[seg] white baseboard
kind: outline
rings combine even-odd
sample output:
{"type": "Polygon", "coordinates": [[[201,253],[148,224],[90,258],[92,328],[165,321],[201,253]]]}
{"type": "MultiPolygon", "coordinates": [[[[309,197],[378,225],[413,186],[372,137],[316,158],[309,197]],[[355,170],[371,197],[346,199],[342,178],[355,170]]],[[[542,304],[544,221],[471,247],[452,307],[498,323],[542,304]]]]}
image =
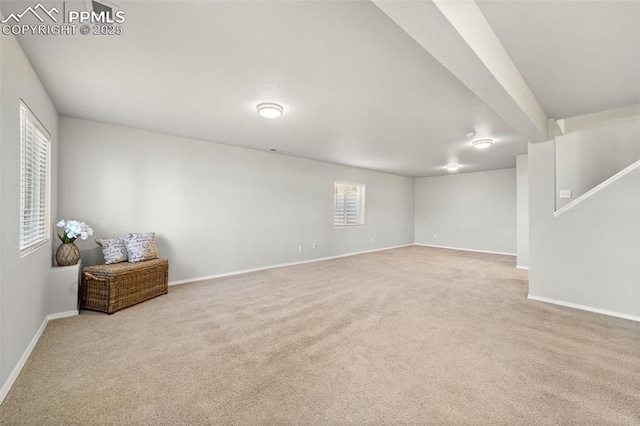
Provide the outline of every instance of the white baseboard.
{"type": "Polygon", "coordinates": [[[17,364],[12,371],[7,380],[4,384],[0,390],[0,404],[3,402],[8,393],[18,376],[25,364],[38,341],[42,334],[49,320],[46,316],[40,327],[31,341],[20,359],[17,364]]]}
{"type": "Polygon", "coordinates": [[[47,320],[52,320],[69,317],[78,315],[79,314],[79,310],[74,310],[70,311],[62,312],[54,314],[50,314],[47,318],[49,319],[47,320]]]}
{"type": "Polygon", "coordinates": [[[382,251],[395,249],[405,247],[412,246],[415,244],[405,244],[407,245],[402,245],[377,249],[350,253],[346,254],[327,257],[294,262],[289,263],[279,264],[256,268],[212,275],[187,279],[171,281],[167,284],[170,286],[183,284],[202,281],[219,278],[266,270],[290,266],[312,263],[357,255],[382,251]]]}
{"type": "Polygon", "coordinates": [[[591,307],[583,305],[548,298],[536,296],[528,294],[527,298],[533,300],[547,303],[581,310],[619,318],[625,319],[633,321],[640,322],[640,316],[636,316],[603,309],[591,307]]]}
{"type": "Polygon", "coordinates": [[[517,256],[516,254],[512,253],[508,253],[491,251],[471,249],[445,246],[432,245],[428,244],[414,243],[418,246],[447,249],[462,251],[474,252],[490,254],[494,254],[512,256],[517,256]]]}
{"type": "Polygon", "coordinates": [[[519,269],[525,270],[529,270],[529,267],[528,266],[524,266],[516,265],[516,268],[519,269]]]}
{"type": "Polygon", "coordinates": [[[78,310],[63,312],[49,315],[45,318],[20,359],[14,368],[6,381],[0,389],[0,405],[3,402],[32,352],[45,329],[49,321],[62,318],[78,315],[78,310]]]}

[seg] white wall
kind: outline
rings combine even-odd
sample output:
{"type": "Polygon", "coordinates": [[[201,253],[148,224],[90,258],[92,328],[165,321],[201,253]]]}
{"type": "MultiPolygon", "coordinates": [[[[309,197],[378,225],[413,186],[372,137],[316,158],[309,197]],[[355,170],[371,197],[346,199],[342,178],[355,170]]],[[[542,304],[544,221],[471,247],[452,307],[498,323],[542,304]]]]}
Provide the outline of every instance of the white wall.
{"type": "Polygon", "coordinates": [[[1,163],[0,204],[0,387],[4,386],[47,315],[47,290],[48,276],[52,263],[52,243],[47,244],[21,258],[19,250],[20,160],[20,121],[19,106],[22,98],[52,135],[52,201],[52,221],[55,222],[56,212],[57,147],[58,143],[58,114],[24,54],[13,36],[2,35],[0,52],[1,58],[0,87],[0,159],[1,163]]]}
{"type": "MultiPolygon", "coordinates": [[[[61,218],[84,220],[95,228],[95,237],[111,237],[130,232],[156,231],[161,256],[170,258],[170,281],[182,280],[285,263],[319,258],[413,243],[413,179],[404,177],[156,133],[61,116],[60,123],[60,176],[59,199],[61,218]],[[365,227],[334,229],[333,224],[333,183],[337,180],[367,184],[365,227]],[[301,254],[298,250],[299,244],[305,248],[301,254]],[[318,243],[318,249],[312,249],[312,243],[318,243]]],[[[93,240],[80,243],[84,261],[90,262],[98,251],[93,240]]]]}
{"type": "Polygon", "coordinates": [[[528,268],[529,264],[529,200],[528,177],[528,154],[516,156],[517,166],[516,165],[517,176],[517,266],[523,268],[528,268]]]}
{"type": "Polygon", "coordinates": [[[556,136],[556,185],[557,209],[562,207],[639,159],[640,159],[640,105],[576,117],[565,120],[566,134],[556,136]],[[560,199],[557,191],[566,189],[572,190],[572,199],[560,199]]]}
{"type": "Polygon", "coordinates": [[[554,214],[555,188],[554,141],[529,145],[530,236],[529,296],[558,303],[572,305],[640,319],[640,168],[629,174],[555,218],[554,214]]]}
{"type": "Polygon", "coordinates": [[[417,244],[432,245],[455,248],[516,254],[516,169],[500,170],[421,178],[415,180],[415,240],[417,244]]]}

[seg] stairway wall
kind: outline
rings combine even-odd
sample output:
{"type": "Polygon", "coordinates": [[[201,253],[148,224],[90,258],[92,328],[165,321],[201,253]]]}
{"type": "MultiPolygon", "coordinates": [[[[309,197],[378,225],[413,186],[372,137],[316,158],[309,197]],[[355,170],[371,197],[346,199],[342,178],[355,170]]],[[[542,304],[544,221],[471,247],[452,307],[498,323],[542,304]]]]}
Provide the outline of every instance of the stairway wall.
{"type": "Polygon", "coordinates": [[[555,141],[550,141],[529,145],[530,271],[529,296],[533,298],[633,319],[640,320],[640,168],[627,174],[557,217],[553,215],[555,208],[555,141]]]}
{"type": "Polygon", "coordinates": [[[562,207],[639,159],[640,159],[640,105],[571,118],[564,121],[565,129],[565,135],[556,135],[556,210],[562,207]],[[572,199],[559,199],[559,190],[568,189],[572,190],[572,199]]]}

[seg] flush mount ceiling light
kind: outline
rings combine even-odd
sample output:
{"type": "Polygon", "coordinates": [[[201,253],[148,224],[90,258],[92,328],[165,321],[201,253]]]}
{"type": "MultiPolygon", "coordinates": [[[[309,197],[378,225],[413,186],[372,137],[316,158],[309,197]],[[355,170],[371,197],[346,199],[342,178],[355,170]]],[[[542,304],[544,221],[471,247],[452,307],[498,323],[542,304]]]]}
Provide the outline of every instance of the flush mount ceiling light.
{"type": "Polygon", "coordinates": [[[277,104],[273,103],[261,103],[257,105],[257,110],[260,115],[266,118],[277,118],[281,116],[283,112],[283,107],[277,104]]]}
{"type": "Polygon", "coordinates": [[[485,149],[489,147],[493,144],[493,140],[488,138],[486,139],[481,139],[473,141],[472,144],[473,147],[479,149],[485,149]]]}
{"type": "Polygon", "coordinates": [[[454,172],[452,171],[456,171],[462,166],[459,164],[455,163],[451,163],[445,166],[445,168],[449,171],[454,172]]]}

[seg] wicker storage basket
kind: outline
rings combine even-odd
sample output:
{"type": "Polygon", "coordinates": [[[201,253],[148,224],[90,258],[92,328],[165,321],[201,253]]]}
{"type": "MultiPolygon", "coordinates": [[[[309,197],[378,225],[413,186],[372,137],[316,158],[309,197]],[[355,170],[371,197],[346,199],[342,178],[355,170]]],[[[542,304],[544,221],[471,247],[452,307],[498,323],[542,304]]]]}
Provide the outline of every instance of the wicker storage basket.
{"type": "Polygon", "coordinates": [[[82,281],[80,293],[80,308],[105,312],[109,314],[168,292],[168,259],[153,259],[134,263],[127,262],[114,264],[90,266],[83,268],[82,281]]]}

